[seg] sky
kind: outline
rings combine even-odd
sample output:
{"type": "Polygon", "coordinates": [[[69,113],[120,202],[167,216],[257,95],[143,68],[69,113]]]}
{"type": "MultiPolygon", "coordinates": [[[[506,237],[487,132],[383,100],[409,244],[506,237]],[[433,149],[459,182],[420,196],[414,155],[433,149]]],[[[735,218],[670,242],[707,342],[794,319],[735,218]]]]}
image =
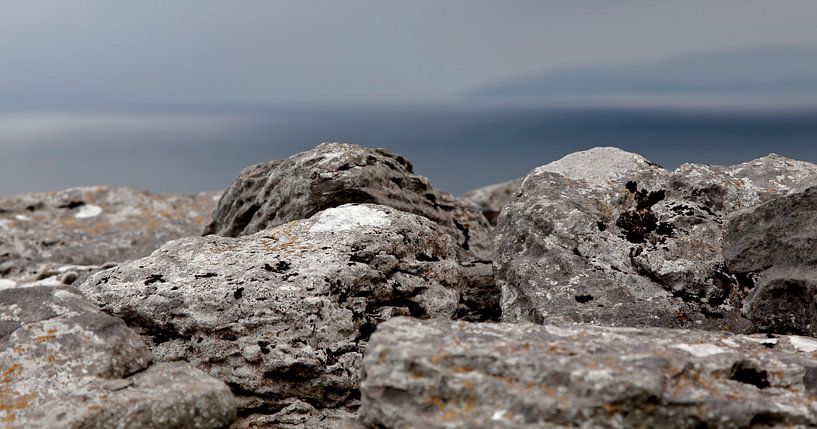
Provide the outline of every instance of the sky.
{"type": "MultiPolygon", "coordinates": [[[[469,95],[541,75],[545,80],[577,70],[593,79],[637,65],[643,75],[663,75],[667,61],[700,76],[708,73],[700,55],[727,56],[720,70],[762,68],[781,57],[778,51],[799,52],[775,70],[760,70],[767,79],[787,79],[803,54],[811,67],[817,62],[817,4],[812,0],[763,1],[753,0],[620,1],[464,0],[224,1],[194,0],[114,2],[107,0],[0,0],[0,71],[0,109],[81,108],[91,106],[268,104],[279,105],[389,105],[468,102],[469,95]],[[734,65],[726,62],[735,51],[734,65]]],[[[809,92],[817,87],[817,76],[806,82],[809,92]]],[[[612,84],[627,87],[631,74],[612,84]]]]}
{"type": "Polygon", "coordinates": [[[640,153],[671,168],[683,162],[737,163],[774,152],[817,163],[817,0],[762,1],[758,0],[488,0],[171,0],[0,0],[0,195],[103,184],[138,187],[167,193],[222,189],[246,165],[288,156],[326,141],[341,141],[385,148],[407,156],[436,186],[458,193],[483,185],[511,179],[574,150],[613,145],[640,153]]]}

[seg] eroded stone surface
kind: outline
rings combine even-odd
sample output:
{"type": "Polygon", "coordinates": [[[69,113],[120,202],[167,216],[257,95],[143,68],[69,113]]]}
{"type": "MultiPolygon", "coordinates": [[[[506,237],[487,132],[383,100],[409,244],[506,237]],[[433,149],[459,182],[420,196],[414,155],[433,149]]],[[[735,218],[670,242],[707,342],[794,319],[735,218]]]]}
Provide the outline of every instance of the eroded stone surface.
{"type": "Polygon", "coordinates": [[[471,258],[490,260],[490,246],[489,225],[475,205],[456,198],[446,192],[434,189],[426,178],[415,174],[411,163],[401,156],[383,150],[342,143],[324,143],[311,150],[294,155],[285,160],[277,160],[251,166],[242,171],[222,196],[207,232],[227,236],[236,236],[250,234],[297,219],[305,219],[322,210],[348,203],[369,203],[387,206],[426,217],[439,224],[461,246],[461,253],[471,258]]]}
{"type": "Polygon", "coordinates": [[[772,155],[748,163],[727,167],[684,164],[672,173],[637,155],[612,148],[597,148],[576,153],[537,169],[528,175],[499,219],[495,234],[495,274],[502,291],[502,318],[507,321],[530,320],[540,322],[582,322],[621,326],[695,327],[743,332],[756,328],[739,312],[751,285],[725,265],[723,247],[723,221],[730,212],[792,192],[807,183],[817,181],[817,166],[772,155]]]}
{"type": "Polygon", "coordinates": [[[391,207],[428,218],[441,226],[441,230],[450,235],[458,245],[458,255],[462,265],[464,288],[471,290],[480,299],[466,299],[458,312],[462,319],[480,321],[498,318],[500,292],[489,269],[492,259],[489,224],[476,205],[434,188],[425,177],[414,174],[412,164],[401,156],[383,150],[342,143],[324,143],[311,150],[294,155],[287,159],[268,162],[251,166],[242,171],[222,196],[207,232],[225,236],[237,236],[255,233],[264,229],[294,220],[307,218],[322,210],[348,203],[372,203],[391,207]]]}
{"type": "Polygon", "coordinates": [[[747,301],[744,309],[748,317],[762,330],[817,335],[817,253],[814,248],[817,241],[817,188],[812,187],[800,192],[778,198],[761,205],[737,212],[728,218],[725,227],[725,254],[727,266],[755,286],[747,301]]]}
{"type": "MultiPolygon", "coordinates": [[[[321,212],[309,219],[295,221],[251,235],[236,238],[216,236],[185,238],[168,243],[151,255],[91,276],[80,288],[94,303],[125,321],[147,339],[159,361],[186,360],[230,385],[240,400],[241,411],[259,421],[292,417],[285,411],[296,399],[319,408],[355,409],[361,353],[376,324],[399,314],[430,318],[454,318],[459,300],[457,246],[436,222],[388,207],[372,205],[346,205],[321,212]]],[[[307,410],[305,418],[316,418],[307,410]]]]}
{"type": "Polygon", "coordinates": [[[811,427],[817,425],[817,360],[813,351],[804,351],[799,337],[752,336],[689,330],[614,328],[579,325],[558,327],[527,324],[483,324],[443,321],[422,321],[401,317],[382,323],[372,337],[363,362],[360,419],[365,427],[475,428],[570,427],[628,428],[635,427],[681,428],[716,427],[720,428],[811,427]]]}
{"type": "Polygon", "coordinates": [[[235,419],[236,408],[235,401],[226,385],[187,364],[148,366],[152,359],[150,350],[140,337],[121,321],[104,313],[88,302],[73,288],[44,286],[0,290],[0,367],[3,373],[0,388],[0,420],[6,428],[107,428],[112,427],[135,428],[221,428],[235,419]]]}
{"type": "Polygon", "coordinates": [[[482,211],[486,218],[492,225],[496,225],[497,218],[502,209],[511,199],[513,194],[516,190],[521,185],[523,178],[519,178],[514,180],[482,187],[468,192],[462,195],[462,199],[472,202],[478,206],[482,211]]]}
{"type": "Polygon", "coordinates": [[[108,262],[117,262],[145,256],[165,242],[180,237],[200,234],[216,204],[217,194],[209,193],[190,195],[159,195],[127,188],[90,187],[69,189],[56,192],[25,194],[17,196],[0,198],[0,278],[18,285],[35,283],[56,285],[77,283],[108,262]]]}

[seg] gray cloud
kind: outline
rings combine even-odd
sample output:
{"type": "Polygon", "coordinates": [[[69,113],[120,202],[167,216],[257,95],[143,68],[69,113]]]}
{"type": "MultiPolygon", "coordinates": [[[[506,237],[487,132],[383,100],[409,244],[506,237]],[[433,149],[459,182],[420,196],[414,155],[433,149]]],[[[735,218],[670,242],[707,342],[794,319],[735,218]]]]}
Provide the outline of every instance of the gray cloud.
{"type": "Polygon", "coordinates": [[[533,73],[583,65],[622,62],[647,62],[674,55],[772,45],[817,45],[817,11],[812,0],[789,0],[785,5],[759,0],[659,2],[649,1],[538,1],[438,0],[394,1],[356,0],[269,1],[263,0],[229,1],[191,0],[129,2],[40,0],[5,0],[0,18],[0,104],[10,109],[30,106],[78,106],[94,104],[175,103],[306,103],[331,104],[433,102],[454,100],[468,89],[533,73]]]}

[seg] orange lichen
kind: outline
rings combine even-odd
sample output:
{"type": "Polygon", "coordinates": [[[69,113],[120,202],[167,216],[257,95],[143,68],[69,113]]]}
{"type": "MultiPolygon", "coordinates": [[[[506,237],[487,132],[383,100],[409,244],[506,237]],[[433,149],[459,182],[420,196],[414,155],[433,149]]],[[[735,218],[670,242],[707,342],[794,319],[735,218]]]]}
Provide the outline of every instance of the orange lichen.
{"type": "Polygon", "coordinates": [[[2,383],[7,384],[12,383],[12,377],[18,374],[22,371],[22,365],[18,363],[15,363],[3,371],[2,378],[2,383]]]}

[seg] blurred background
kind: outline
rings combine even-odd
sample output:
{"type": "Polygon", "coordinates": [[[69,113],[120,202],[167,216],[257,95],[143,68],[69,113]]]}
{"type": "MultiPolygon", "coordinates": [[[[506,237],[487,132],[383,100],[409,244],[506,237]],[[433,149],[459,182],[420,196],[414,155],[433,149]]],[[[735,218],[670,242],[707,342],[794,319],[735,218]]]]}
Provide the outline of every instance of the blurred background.
{"type": "Polygon", "coordinates": [[[683,162],[738,163],[773,152],[817,163],[817,2],[812,0],[762,1],[753,0],[621,1],[464,0],[224,1],[194,0],[113,2],[105,0],[0,0],[0,195],[100,184],[129,186],[161,192],[185,192],[224,189],[243,166],[290,155],[329,140],[383,147],[405,155],[435,186],[455,193],[524,175],[531,169],[574,151],[596,146],[616,146],[641,154],[671,169],[683,162]]]}

